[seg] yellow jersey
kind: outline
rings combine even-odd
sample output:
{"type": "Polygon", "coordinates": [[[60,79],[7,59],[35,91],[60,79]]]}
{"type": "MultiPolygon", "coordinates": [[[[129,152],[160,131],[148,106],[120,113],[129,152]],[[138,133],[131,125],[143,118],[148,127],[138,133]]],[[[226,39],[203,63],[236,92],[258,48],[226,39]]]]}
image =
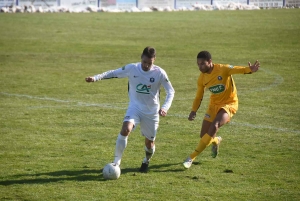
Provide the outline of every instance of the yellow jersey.
{"type": "Polygon", "coordinates": [[[231,74],[247,74],[251,73],[251,69],[248,67],[239,66],[235,66],[227,64],[213,64],[213,69],[210,74],[206,73],[200,73],[197,84],[197,89],[196,96],[193,103],[192,107],[192,111],[196,112],[200,106],[202,99],[203,99],[204,89],[208,89],[211,93],[210,100],[210,104],[218,105],[235,103],[238,104],[238,100],[236,87],[233,79],[231,74]]]}

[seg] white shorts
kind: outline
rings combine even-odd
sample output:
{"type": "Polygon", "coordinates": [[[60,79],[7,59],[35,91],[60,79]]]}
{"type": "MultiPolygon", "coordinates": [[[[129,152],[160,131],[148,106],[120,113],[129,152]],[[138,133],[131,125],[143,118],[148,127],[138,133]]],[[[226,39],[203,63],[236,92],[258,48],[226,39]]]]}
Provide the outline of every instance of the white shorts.
{"type": "Polygon", "coordinates": [[[132,131],[140,124],[141,135],[152,141],[154,141],[156,137],[157,130],[159,125],[159,114],[153,115],[146,115],[142,113],[136,109],[132,108],[128,108],[123,122],[127,121],[133,123],[134,125],[134,127],[132,131]]]}

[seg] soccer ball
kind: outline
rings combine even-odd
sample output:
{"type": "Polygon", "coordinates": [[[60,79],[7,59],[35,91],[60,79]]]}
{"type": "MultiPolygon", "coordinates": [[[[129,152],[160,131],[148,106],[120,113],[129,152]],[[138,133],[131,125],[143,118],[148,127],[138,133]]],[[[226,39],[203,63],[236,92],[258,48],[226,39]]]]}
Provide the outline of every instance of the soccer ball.
{"type": "Polygon", "coordinates": [[[103,175],[104,179],[111,180],[115,180],[119,178],[121,173],[120,167],[114,163],[110,163],[106,165],[103,170],[103,175]]]}

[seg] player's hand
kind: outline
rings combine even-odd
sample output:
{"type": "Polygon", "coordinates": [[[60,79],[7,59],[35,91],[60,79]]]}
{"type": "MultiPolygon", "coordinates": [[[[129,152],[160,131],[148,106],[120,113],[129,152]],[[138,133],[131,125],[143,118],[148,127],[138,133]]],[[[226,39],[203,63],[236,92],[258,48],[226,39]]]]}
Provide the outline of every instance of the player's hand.
{"type": "Polygon", "coordinates": [[[194,120],[196,116],[196,112],[192,111],[191,111],[188,118],[189,121],[193,121],[194,120]]]}
{"type": "Polygon", "coordinates": [[[159,115],[163,117],[165,117],[167,114],[167,110],[163,109],[160,109],[159,111],[159,115]]]}
{"type": "Polygon", "coordinates": [[[89,77],[85,78],[85,81],[88,82],[95,82],[94,77],[89,77]]]}
{"type": "Polygon", "coordinates": [[[257,59],[253,65],[252,66],[250,62],[248,62],[248,64],[252,72],[256,72],[258,70],[260,66],[260,63],[257,59]]]}

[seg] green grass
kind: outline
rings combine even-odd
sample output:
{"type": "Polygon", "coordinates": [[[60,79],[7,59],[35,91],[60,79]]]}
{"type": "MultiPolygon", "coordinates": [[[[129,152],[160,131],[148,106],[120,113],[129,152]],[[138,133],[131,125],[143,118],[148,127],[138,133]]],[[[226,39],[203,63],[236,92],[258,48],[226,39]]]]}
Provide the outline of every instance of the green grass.
{"type": "Polygon", "coordinates": [[[300,177],[299,142],[300,126],[299,107],[300,67],[300,9],[287,10],[231,11],[196,12],[146,13],[42,14],[0,14],[0,127],[1,131],[0,150],[0,200],[229,200],[300,200],[300,177]],[[101,171],[105,164],[112,161],[116,140],[127,105],[127,79],[113,79],[90,84],[84,82],[84,77],[120,67],[127,63],[138,62],[143,48],[150,45],[157,49],[157,64],[166,70],[176,91],[175,98],[167,117],[161,119],[156,145],[156,152],[151,162],[149,174],[141,174],[136,171],[144,156],[143,146],[144,140],[139,133],[139,129],[132,133],[122,161],[122,175],[117,181],[104,181],[101,171]],[[196,90],[196,81],[199,74],[195,57],[200,50],[210,50],[214,63],[228,63],[236,65],[245,65],[258,59],[261,63],[261,70],[253,75],[234,75],[239,95],[239,110],[230,123],[221,128],[219,133],[224,139],[219,157],[213,160],[210,156],[210,150],[206,150],[196,159],[196,163],[188,170],[183,169],[182,162],[193,150],[197,144],[202,119],[207,106],[209,97],[207,91],[194,123],[187,120],[196,90]]]}

